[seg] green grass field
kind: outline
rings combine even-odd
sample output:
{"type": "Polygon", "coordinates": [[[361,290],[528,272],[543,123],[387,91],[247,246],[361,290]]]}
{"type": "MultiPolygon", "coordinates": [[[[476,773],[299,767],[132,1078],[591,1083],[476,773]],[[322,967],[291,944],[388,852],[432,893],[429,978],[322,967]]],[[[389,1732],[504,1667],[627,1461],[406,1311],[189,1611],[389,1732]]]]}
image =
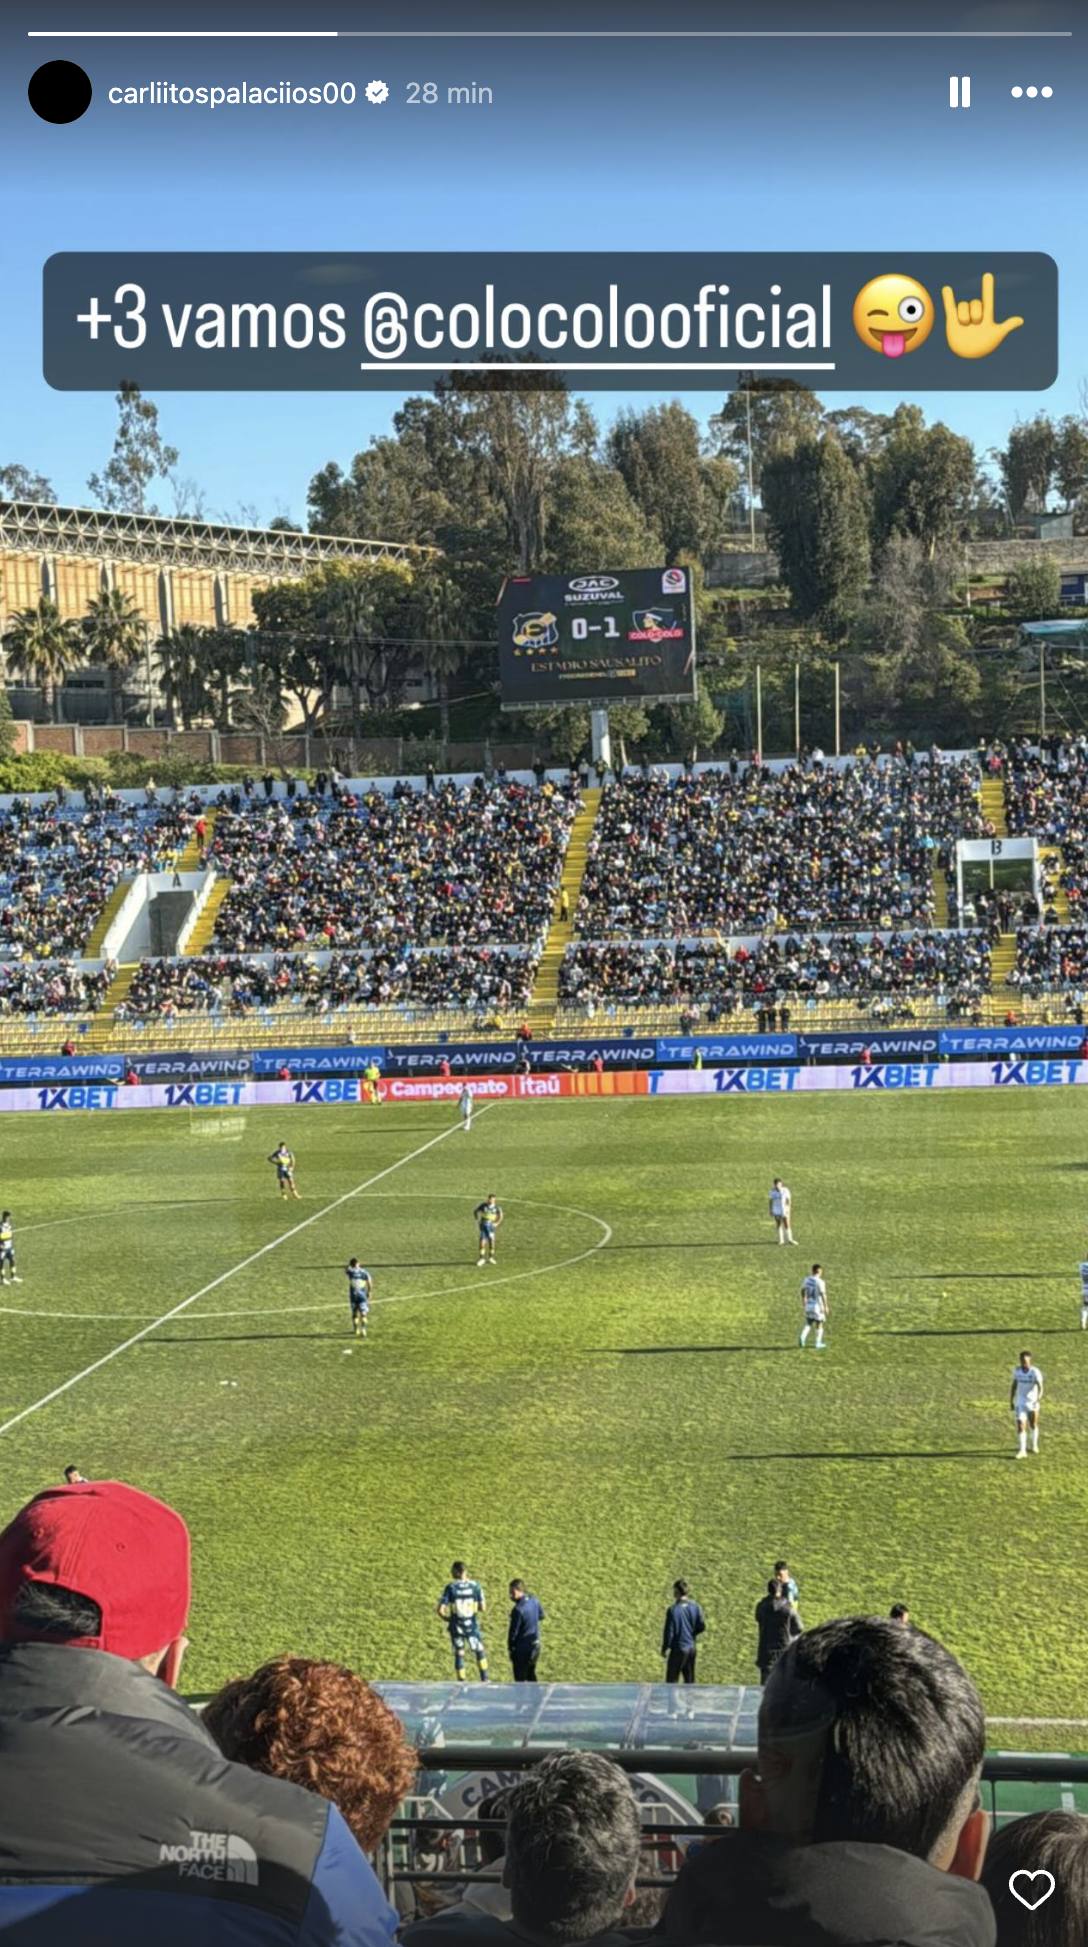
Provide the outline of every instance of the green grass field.
{"type": "MultiPolygon", "coordinates": [[[[1080,1334],[1076,1269],[1084,1245],[1082,1104],[1076,1091],[882,1098],[587,1100],[496,1105],[463,1138],[445,1107],[9,1117],[2,1124],[1,1200],[15,1213],[23,1284],[0,1294],[2,1516],[73,1460],[91,1475],[127,1477],[177,1504],[194,1530],[196,1595],[187,1685],[201,1690],[285,1647],[343,1657],[371,1676],[447,1677],[449,1648],[432,1610],[454,1555],[463,1555],[490,1592],[493,1669],[504,1677],[505,1583],[520,1572],[549,1609],[543,1673],[558,1680],[657,1677],[660,1619],[673,1578],[686,1575],[709,1615],[700,1673],[706,1681],[754,1681],[752,1610],[777,1554],[795,1563],[806,1622],[902,1600],[967,1661],[994,1716],[1030,1720],[1086,1717],[1077,1581],[1088,1525],[1088,1335],[1080,1334]],[[1027,1344],[1048,1380],[1041,1457],[1017,1464],[1007,1401],[1010,1369],[1027,1344]],[[833,1308],[828,1352],[798,1351],[798,1281],[814,1257],[824,1262],[833,1308]],[[342,1265],[354,1251],[373,1269],[377,1300],[365,1346],[350,1339],[342,1265]],[[507,1208],[497,1270],[476,1270],[472,1206],[493,1187],[507,1208]],[[777,1248],[765,1199],[774,1172],[792,1183],[798,1251],[777,1248]],[[281,1204],[265,1157],[283,1133],[298,1154],[301,1204],[281,1204]],[[12,1426],[11,1420],[197,1292],[185,1310],[12,1426]]],[[[1085,1748],[1083,1732],[1027,1722],[999,1727],[990,1741],[1008,1748],[1085,1748]]]]}

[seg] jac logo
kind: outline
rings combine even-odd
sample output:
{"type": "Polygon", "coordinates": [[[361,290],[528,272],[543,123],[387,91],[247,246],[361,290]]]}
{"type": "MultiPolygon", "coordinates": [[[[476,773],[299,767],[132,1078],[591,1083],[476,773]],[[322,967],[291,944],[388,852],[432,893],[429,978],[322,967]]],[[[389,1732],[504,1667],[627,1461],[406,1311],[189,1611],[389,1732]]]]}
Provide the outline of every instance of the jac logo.
{"type": "Polygon", "coordinates": [[[595,594],[612,591],[620,588],[617,577],[601,575],[574,578],[568,582],[568,588],[573,592],[583,594],[595,594]]]}

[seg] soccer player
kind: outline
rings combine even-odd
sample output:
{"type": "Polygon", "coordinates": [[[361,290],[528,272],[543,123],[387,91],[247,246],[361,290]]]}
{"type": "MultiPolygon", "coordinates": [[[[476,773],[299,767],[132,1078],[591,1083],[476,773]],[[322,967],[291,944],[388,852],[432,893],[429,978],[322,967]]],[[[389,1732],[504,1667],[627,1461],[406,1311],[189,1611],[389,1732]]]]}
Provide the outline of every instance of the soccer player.
{"type": "Polygon", "coordinates": [[[379,1086],[381,1078],[381,1069],[373,1058],[365,1067],[363,1077],[365,1098],[373,1105],[381,1105],[382,1099],[379,1086]]]}
{"type": "Polygon", "coordinates": [[[503,1211],[494,1193],[490,1193],[486,1200],[477,1205],[474,1212],[479,1234],[479,1251],[477,1267],[495,1263],[496,1238],[497,1230],[503,1221],[503,1211]]]}
{"type": "Polygon", "coordinates": [[[1013,1371],[1010,1393],[1010,1406],[1015,1415],[1018,1438],[1017,1458],[1026,1458],[1029,1429],[1032,1437],[1032,1452],[1037,1454],[1039,1450],[1039,1417],[1043,1385],[1043,1377],[1040,1370],[1034,1366],[1030,1351],[1025,1350],[1020,1353],[1019,1363],[1013,1371]]]}
{"type": "Polygon", "coordinates": [[[769,1203],[770,1214],[776,1226],[778,1243],[793,1245],[798,1241],[792,1235],[791,1220],[792,1198],[790,1188],[785,1185],[780,1177],[774,1178],[770,1194],[769,1203]]]}
{"type": "Polygon", "coordinates": [[[297,1198],[299,1194],[295,1182],[295,1156],[282,1140],[266,1160],[275,1165],[277,1174],[277,1181],[282,1199],[297,1198]]]}
{"type": "Polygon", "coordinates": [[[372,1288],[372,1281],[369,1271],[361,1266],[357,1257],[353,1256],[345,1267],[348,1286],[352,1328],[354,1336],[366,1338],[372,1288]]]}
{"type": "Polygon", "coordinates": [[[1088,1329],[1088,1261],[1083,1261],[1079,1266],[1081,1293],[1080,1303],[1081,1317],[1081,1330],[1088,1329]]]}
{"type": "Polygon", "coordinates": [[[489,1681],[488,1663],[479,1620],[487,1608],[481,1584],[468,1576],[465,1564],[456,1560],[451,1567],[451,1579],[442,1592],[437,1607],[437,1612],[447,1626],[453,1650],[456,1677],[459,1682],[466,1681],[466,1651],[470,1649],[475,1657],[481,1682],[489,1681]]]}
{"type": "Polygon", "coordinates": [[[470,1132],[473,1108],[473,1095],[466,1083],[462,1088],[458,1100],[458,1105],[462,1128],[466,1135],[470,1132]]]}
{"type": "Polygon", "coordinates": [[[799,1337],[800,1348],[804,1348],[811,1330],[815,1325],[815,1350],[825,1349],[824,1328],[829,1316],[829,1305],[826,1286],[820,1263],[814,1263],[810,1274],[802,1281],[801,1296],[804,1313],[804,1324],[799,1337]]]}
{"type": "Polygon", "coordinates": [[[0,1286],[9,1283],[13,1285],[22,1283],[22,1279],[16,1274],[16,1265],[13,1224],[11,1212],[5,1209],[0,1216],[0,1286]]]}

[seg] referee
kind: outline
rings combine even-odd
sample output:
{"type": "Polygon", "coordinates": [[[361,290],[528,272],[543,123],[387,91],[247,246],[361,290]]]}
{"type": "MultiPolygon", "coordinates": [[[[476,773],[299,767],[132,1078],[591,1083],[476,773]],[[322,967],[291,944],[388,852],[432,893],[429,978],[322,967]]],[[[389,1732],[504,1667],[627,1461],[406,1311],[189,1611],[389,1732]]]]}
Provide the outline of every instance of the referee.
{"type": "Polygon", "coordinates": [[[697,1638],[705,1632],[705,1620],[700,1605],[690,1597],[688,1584],[683,1579],[675,1581],[673,1588],[674,1601],[666,1611],[661,1654],[666,1658],[666,1682],[670,1684],[681,1682],[689,1685],[695,1682],[697,1638]]]}

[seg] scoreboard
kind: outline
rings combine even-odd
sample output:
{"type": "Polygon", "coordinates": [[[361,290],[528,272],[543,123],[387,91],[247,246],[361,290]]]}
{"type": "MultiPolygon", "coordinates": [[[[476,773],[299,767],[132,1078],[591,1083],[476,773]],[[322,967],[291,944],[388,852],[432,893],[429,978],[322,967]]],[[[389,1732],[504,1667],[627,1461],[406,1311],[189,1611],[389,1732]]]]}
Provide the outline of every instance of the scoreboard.
{"type": "Polygon", "coordinates": [[[690,571],[684,567],[663,567],[569,576],[555,575],[507,577],[498,602],[499,658],[503,708],[521,710],[564,703],[600,704],[627,699],[688,702],[696,696],[695,633],[690,571]]]}

